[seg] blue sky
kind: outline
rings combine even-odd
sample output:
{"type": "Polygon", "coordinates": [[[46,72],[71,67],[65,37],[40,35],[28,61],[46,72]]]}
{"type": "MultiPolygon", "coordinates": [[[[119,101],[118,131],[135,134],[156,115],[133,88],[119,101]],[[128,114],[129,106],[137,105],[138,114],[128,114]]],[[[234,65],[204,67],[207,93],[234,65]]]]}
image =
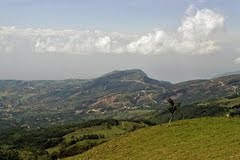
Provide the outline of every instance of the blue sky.
{"type": "Polygon", "coordinates": [[[178,25],[187,7],[191,4],[204,8],[208,8],[216,10],[224,14],[227,18],[228,23],[227,24],[230,28],[235,30],[240,27],[239,17],[240,13],[240,0],[210,0],[208,1],[186,0],[114,0],[5,0],[0,2],[0,24],[3,25],[26,26],[58,28],[83,28],[98,29],[116,31],[147,31],[151,29],[165,27],[172,28],[178,25]]]}
{"type": "Polygon", "coordinates": [[[199,78],[208,78],[220,73],[238,70],[240,63],[240,0],[0,0],[0,71],[1,79],[55,79],[76,78],[92,78],[114,70],[130,69],[137,68],[144,70],[152,77],[162,80],[169,80],[173,82],[199,78]]]}

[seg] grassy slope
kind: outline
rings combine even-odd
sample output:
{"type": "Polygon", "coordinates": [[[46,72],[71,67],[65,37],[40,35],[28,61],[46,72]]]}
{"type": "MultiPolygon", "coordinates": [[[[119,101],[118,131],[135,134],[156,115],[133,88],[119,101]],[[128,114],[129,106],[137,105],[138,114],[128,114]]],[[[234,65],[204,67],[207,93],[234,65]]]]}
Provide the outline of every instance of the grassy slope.
{"type": "Polygon", "coordinates": [[[45,129],[31,130],[23,128],[5,130],[5,133],[0,132],[0,160],[7,159],[3,157],[8,157],[8,159],[16,158],[19,152],[19,158],[25,160],[29,159],[34,160],[47,160],[67,157],[76,155],[84,152],[92,148],[92,147],[108,141],[119,136],[135,130],[140,128],[148,126],[148,125],[142,122],[119,121],[110,119],[108,120],[99,120],[89,121],[81,124],[77,124],[62,126],[54,126],[45,129]],[[13,158],[13,153],[17,153],[16,154],[13,158]]]}
{"type": "Polygon", "coordinates": [[[198,160],[207,159],[240,159],[240,118],[199,118],[201,119],[186,120],[174,122],[170,127],[162,125],[144,128],[120,137],[96,147],[80,155],[71,158],[67,158],[67,160],[84,159],[82,160],[89,159],[93,160],[132,159],[140,160],[151,159],[177,159],[175,160],[184,159],[200,159],[198,160]]]}
{"type": "MultiPolygon", "coordinates": [[[[79,129],[73,132],[68,134],[63,137],[66,144],[70,143],[70,142],[72,139],[73,136],[75,138],[73,139],[80,138],[85,135],[95,134],[96,135],[104,135],[104,138],[99,139],[87,140],[80,141],[71,145],[66,148],[69,148],[76,147],[75,150],[79,148],[83,148],[87,146],[91,143],[95,143],[99,144],[110,140],[113,138],[131,131],[130,130],[134,127],[132,126],[138,126],[139,128],[144,127],[143,123],[142,125],[137,123],[131,122],[120,122],[120,124],[116,126],[111,126],[110,128],[106,128],[108,127],[103,125],[99,126],[94,126],[92,127],[79,129]]],[[[47,150],[50,154],[54,152],[55,151],[60,152],[61,144],[58,145],[47,149],[47,150]]]]}

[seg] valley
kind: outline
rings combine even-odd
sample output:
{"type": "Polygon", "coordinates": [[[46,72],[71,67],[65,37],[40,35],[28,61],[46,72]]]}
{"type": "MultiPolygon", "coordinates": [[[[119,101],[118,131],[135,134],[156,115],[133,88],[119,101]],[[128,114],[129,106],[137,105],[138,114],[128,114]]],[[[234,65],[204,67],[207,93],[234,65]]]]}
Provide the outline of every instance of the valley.
{"type": "MultiPolygon", "coordinates": [[[[173,84],[169,82],[156,80],[149,78],[142,70],[126,70],[124,71],[115,71],[94,79],[84,80],[73,79],[57,81],[34,81],[0,80],[0,157],[5,160],[8,156],[12,159],[46,160],[63,159],[124,159],[124,155],[128,155],[127,150],[132,153],[131,159],[148,159],[152,154],[154,159],[190,159],[197,154],[197,150],[187,148],[193,144],[196,144],[195,148],[200,147],[198,158],[212,158],[222,156],[221,152],[225,142],[229,144],[231,140],[224,139],[224,142],[219,141],[220,148],[214,145],[216,139],[222,138],[220,134],[216,134],[228,129],[233,130],[238,130],[237,126],[239,118],[230,118],[240,116],[240,97],[239,93],[240,75],[232,75],[203,80],[194,80],[173,84]],[[170,96],[176,102],[182,104],[177,109],[173,117],[173,122],[168,128],[166,125],[170,119],[169,106],[167,100],[170,96]],[[210,140],[209,136],[213,137],[212,142],[208,149],[213,150],[219,150],[213,155],[203,148],[205,142],[210,140]],[[197,139],[202,139],[202,143],[196,143],[197,139]],[[185,145],[181,150],[177,145],[185,145]],[[148,146],[146,151],[142,146],[148,146]],[[205,133],[198,137],[200,133],[205,133]]],[[[238,144],[234,144],[233,148],[225,151],[226,157],[230,157],[234,156],[238,144]]],[[[234,132],[233,138],[238,141],[237,133],[234,132]]],[[[223,136],[230,136],[225,131],[223,136]]]]}

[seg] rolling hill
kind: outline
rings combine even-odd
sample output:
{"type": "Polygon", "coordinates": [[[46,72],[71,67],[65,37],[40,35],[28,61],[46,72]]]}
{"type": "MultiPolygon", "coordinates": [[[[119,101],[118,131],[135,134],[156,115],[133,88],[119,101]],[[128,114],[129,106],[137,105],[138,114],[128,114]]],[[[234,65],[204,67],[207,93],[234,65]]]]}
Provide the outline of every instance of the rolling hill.
{"type": "Polygon", "coordinates": [[[156,113],[164,113],[168,104],[166,104],[166,99],[171,97],[184,105],[194,106],[190,104],[232,96],[237,96],[239,91],[240,79],[240,75],[231,75],[212,79],[187,81],[175,84],[168,82],[155,80],[148,77],[146,73],[138,69],[132,69],[134,70],[114,71],[94,79],[82,80],[74,79],[54,81],[33,81],[3,80],[0,81],[0,122],[6,126],[25,127],[43,127],[56,124],[63,124],[75,122],[81,122],[85,120],[106,118],[125,119],[144,119],[156,113]]]}
{"type": "Polygon", "coordinates": [[[220,157],[224,159],[238,159],[239,137],[239,118],[222,118],[226,115],[236,117],[240,114],[240,97],[239,92],[240,78],[239,74],[201,80],[194,80],[173,84],[169,82],[155,80],[148,77],[142,70],[136,70],[115,71],[94,79],[81,80],[77,79],[44,81],[0,80],[0,156],[27,159],[55,159],[59,158],[80,159],[191,159],[216,159],[220,157]],[[175,101],[181,103],[174,115],[172,126],[168,127],[163,123],[168,122],[170,116],[168,109],[169,104],[165,100],[170,97],[175,101]],[[158,126],[146,127],[154,124],[163,124],[158,126]]]}
{"type": "Polygon", "coordinates": [[[239,150],[240,146],[240,138],[239,134],[240,130],[240,118],[216,118],[204,118],[188,120],[179,121],[172,123],[170,127],[166,125],[160,125],[151,127],[147,127],[119,137],[96,147],[80,155],[64,159],[67,160],[112,160],[119,159],[144,160],[148,159],[157,160],[175,159],[178,160],[195,159],[199,160],[206,159],[240,159],[240,154],[239,150]]]}

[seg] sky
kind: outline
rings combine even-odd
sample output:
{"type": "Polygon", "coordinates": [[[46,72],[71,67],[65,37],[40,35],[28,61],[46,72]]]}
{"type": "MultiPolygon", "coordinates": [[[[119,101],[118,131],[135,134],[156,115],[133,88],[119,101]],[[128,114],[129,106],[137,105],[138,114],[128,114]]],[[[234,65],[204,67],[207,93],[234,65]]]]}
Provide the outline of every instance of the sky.
{"type": "Polygon", "coordinates": [[[239,70],[240,64],[240,0],[180,0],[100,0],[40,0],[5,0],[0,2],[0,79],[21,79],[25,80],[52,79],[83,78],[93,78],[114,70],[121,70],[138,68],[143,70],[151,77],[160,80],[165,80],[173,82],[177,82],[195,79],[210,78],[218,74],[239,70]]]}

